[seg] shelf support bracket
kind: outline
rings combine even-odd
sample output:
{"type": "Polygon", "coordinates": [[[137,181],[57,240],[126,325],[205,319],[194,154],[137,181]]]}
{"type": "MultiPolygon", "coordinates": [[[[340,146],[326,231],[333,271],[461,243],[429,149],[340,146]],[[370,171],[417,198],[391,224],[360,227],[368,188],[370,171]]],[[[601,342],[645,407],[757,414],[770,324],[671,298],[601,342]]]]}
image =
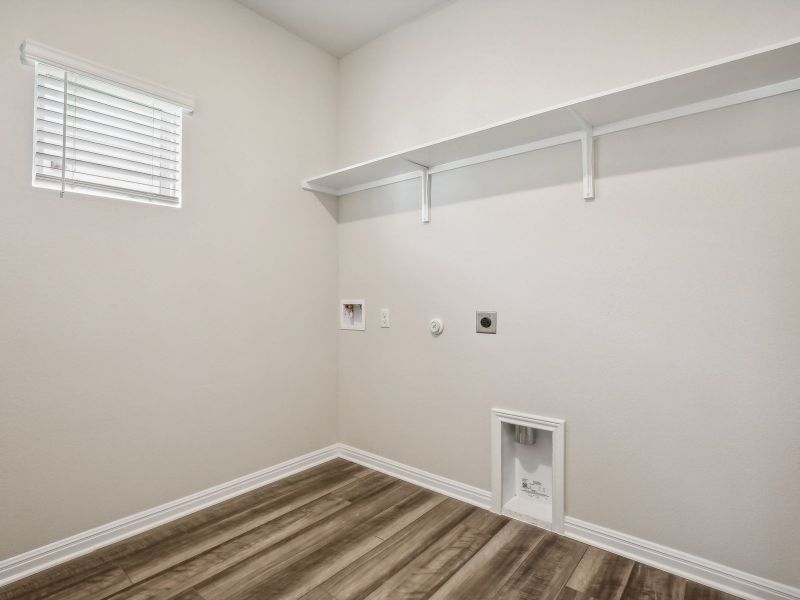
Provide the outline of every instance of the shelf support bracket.
{"type": "Polygon", "coordinates": [[[407,158],[404,158],[405,161],[419,168],[418,174],[421,180],[421,223],[430,223],[431,199],[431,174],[428,166],[415,162],[407,158]]]}
{"type": "Polygon", "coordinates": [[[594,188],[594,129],[592,125],[573,109],[569,108],[570,113],[572,114],[582,129],[581,140],[582,167],[583,173],[583,191],[584,199],[589,200],[594,199],[595,195],[594,188]]]}
{"type": "Polygon", "coordinates": [[[426,168],[420,172],[422,186],[421,209],[421,223],[430,223],[431,197],[431,175],[428,169],[426,168]]]}
{"type": "Polygon", "coordinates": [[[594,139],[593,130],[590,128],[583,132],[581,140],[583,179],[583,189],[584,199],[589,200],[594,199],[595,195],[594,188],[594,139]]]}

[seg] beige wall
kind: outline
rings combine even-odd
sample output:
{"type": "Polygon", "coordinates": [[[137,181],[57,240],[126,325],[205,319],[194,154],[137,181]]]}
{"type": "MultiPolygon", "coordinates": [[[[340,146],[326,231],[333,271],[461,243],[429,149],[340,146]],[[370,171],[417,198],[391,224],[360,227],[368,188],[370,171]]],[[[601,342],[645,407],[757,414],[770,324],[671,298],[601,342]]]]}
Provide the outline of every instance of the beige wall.
{"type": "MultiPolygon", "coordinates": [[[[800,317],[800,221],[796,177],[800,156],[800,95],[794,94],[605,137],[598,142],[597,201],[581,200],[579,150],[573,145],[434,176],[432,223],[419,224],[417,181],[355,194],[340,201],[339,292],[344,297],[365,297],[369,308],[367,332],[339,332],[339,390],[341,435],[346,443],[482,488],[489,488],[489,408],[498,406],[567,419],[567,514],[788,584],[800,585],[798,534],[800,527],[800,317]],[[498,310],[498,336],[475,335],[474,310],[498,310]],[[438,340],[426,333],[427,319],[441,316],[447,329],[438,340]],[[392,310],[392,328],[376,327],[380,307],[392,310]]],[[[343,59],[340,71],[340,164],[361,160],[564,101],[800,35],[800,4],[792,1],[591,1],[463,0],[384,36],[343,59]]]]}
{"type": "Polygon", "coordinates": [[[337,61],[230,0],[1,0],[0,11],[0,423],[0,559],[243,475],[335,442],[336,332],[336,221],[325,207],[298,187],[301,177],[333,166],[337,61]],[[194,95],[198,111],[185,121],[184,206],[180,210],[90,197],[66,196],[31,188],[32,68],[20,65],[18,45],[27,37],[194,95]]]}

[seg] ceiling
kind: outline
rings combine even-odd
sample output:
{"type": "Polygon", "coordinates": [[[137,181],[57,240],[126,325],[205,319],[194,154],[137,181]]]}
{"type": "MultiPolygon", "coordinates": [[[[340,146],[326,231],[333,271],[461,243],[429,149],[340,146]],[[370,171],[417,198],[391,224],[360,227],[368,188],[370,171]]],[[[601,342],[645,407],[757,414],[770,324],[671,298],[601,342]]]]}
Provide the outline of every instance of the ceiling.
{"type": "Polygon", "coordinates": [[[239,2],[304,39],[336,56],[341,57],[390,30],[414,19],[451,0],[238,0],[239,2]]]}

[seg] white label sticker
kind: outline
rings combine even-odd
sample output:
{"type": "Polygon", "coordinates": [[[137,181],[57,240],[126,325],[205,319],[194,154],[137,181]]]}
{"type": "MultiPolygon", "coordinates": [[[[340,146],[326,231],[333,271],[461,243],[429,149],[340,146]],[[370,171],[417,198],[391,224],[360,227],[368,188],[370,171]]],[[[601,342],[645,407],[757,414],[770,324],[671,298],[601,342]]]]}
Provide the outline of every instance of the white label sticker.
{"type": "Polygon", "coordinates": [[[527,478],[522,478],[521,481],[520,493],[528,498],[545,501],[550,500],[550,490],[543,485],[542,482],[527,478]]]}

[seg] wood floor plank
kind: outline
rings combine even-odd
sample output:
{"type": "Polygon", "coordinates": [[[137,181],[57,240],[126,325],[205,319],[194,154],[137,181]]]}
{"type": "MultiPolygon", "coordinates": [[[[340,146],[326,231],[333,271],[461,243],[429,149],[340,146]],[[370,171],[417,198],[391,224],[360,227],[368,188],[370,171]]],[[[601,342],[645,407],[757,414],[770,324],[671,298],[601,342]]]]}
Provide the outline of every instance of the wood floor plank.
{"type": "Polygon", "coordinates": [[[0,589],[0,600],[38,600],[73,586],[78,586],[86,579],[96,577],[109,569],[109,565],[97,553],[92,553],[12,583],[0,589]]]}
{"type": "Polygon", "coordinates": [[[386,581],[392,575],[407,564],[450,529],[472,512],[473,507],[453,499],[445,499],[373,550],[352,563],[324,582],[321,586],[338,600],[358,600],[364,598],[386,581]]]}
{"type": "Polygon", "coordinates": [[[504,600],[548,600],[557,598],[588,547],[584,544],[549,532],[525,559],[495,596],[504,600]]]}
{"type": "Polygon", "coordinates": [[[131,585],[130,581],[123,570],[118,567],[109,566],[103,570],[99,570],[73,583],[64,586],[64,581],[42,586],[35,590],[12,597],[27,600],[41,599],[54,600],[84,600],[88,598],[97,599],[105,598],[131,585]]]}
{"type": "MultiPolygon", "coordinates": [[[[341,459],[335,459],[248,493],[107,547],[64,564],[13,583],[0,589],[0,600],[16,600],[23,597],[27,600],[36,600],[50,596],[62,589],[73,585],[80,586],[83,579],[109,582],[109,594],[117,590],[119,573],[110,566],[110,562],[137,552],[150,553],[153,546],[166,540],[179,539],[184,533],[204,524],[214,525],[222,516],[244,510],[265,499],[279,500],[287,492],[305,486],[320,486],[332,480],[352,479],[371,473],[368,469],[341,459]]],[[[97,591],[92,594],[96,598],[101,597],[97,591]]]]}
{"type": "Polygon", "coordinates": [[[704,585],[696,583],[692,581],[686,581],[684,599],[687,600],[740,600],[739,598],[730,594],[710,588],[704,585]]]}
{"type": "Polygon", "coordinates": [[[468,561],[504,526],[508,519],[481,509],[473,508],[468,515],[366,597],[370,600],[406,600],[428,598],[468,561]]]}
{"type": "Polygon", "coordinates": [[[684,600],[685,594],[686,580],[676,576],[636,562],[622,596],[622,600],[684,600]]]}
{"type": "Polygon", "coordinates": [[[204,600],[201,595],[192,589],[190,589],[178,596],[173,600],[204,600]]]}
{"type": "Polygon", "coordinates": [[[546,530],[513,520],[507,523],[469,562],[455,574],[432,596],[430,600],[485,600],[494,597],[496,591],[503,586],[538,543],[547,534],[546,530]]]}
{"type": "MultiPolygon", "coordinates": [[[[284,515],[275,520],[177,565],[114,596],[113,600],[147,600],[171,598],[192,586],[205,598],[204,592],[200,588],[201,584],[228,569],[234,569],[249,565],[277,565],[299,552],[310,551],[340,530],[351,526],[366,514],[365,505],[372,505],[368,502],[373,496],[385,495],[387,504],[399,500],[398,494],[390,490],[399,487],[395,479],[376,473],[361,478],[345,487],[352,488],[355,499],[351,502],[343,498],[329,495],[284,515]]],[[[413,491],[403,486],[403,493],[407,495],[413,491]]]]}
{"type": "Polygon", "coordinates": [[[332,596],[322,588],[317,587],[312,590],[301,598],[300,600],[338,600],[332,596]]]}
{"type": "Polygon", "coordinates": [[[111,597],[114,600],[149,600],[175,598],[188,588],[198,584],[208,577],[280,542],[313,523],[339,511],[348,504],[344,501],[327,498],[323,498],[309,505],[304,506],[265,525],[224,543],[142,581],[111,597]]]}
{"type": "Polygon", "coordinates": [[[230,516],[250,509],[261,504],[278,501],[286,495],[302,489],[313,489],[330,486],[336,482],[347,482],[369,473],[368,469],[340,459],[335,459],[259,488],[143,533],[109,546],[98,551],[98,555],[108,562],[121,563],[138,554],[147,555],[157,545],[177,539],[200,527],[211,526],[230,516]]]}
{"type": "Polygon", "coordinates": [[[125,572],[116,565],[84,579],[78,584],[71,586],[53,594],[45,596],[49,600],[84,600],[88,598],[97,599],[107,598],[113,594],[130,586],[131,582],[125,572]]]}
{"type": "Polygon", "coordinates": [[[360,477],[362,473],[342,470],[336,470],[318,477],[307,479],[276,497],[260,502],[219,519],[194,528],[184,533],[150,545],[114,559],[113,562],[123,568],[133,582],[138,582],[267,523],[310,502],[333,492],[360,477]]]}
{"type": "Polygon", "coordinates": [[[587,594],[580,592],[568,587],[564,587],[561,591],[557,597],[557,600],[598,600],[587,594]]]}
{"type": "Polygon", "coordinates": [[[620,600],[626,584],[635,565],[634,561],[594,547],[588,547],[577,567],[567,582],[567,587],[597,600],[620,600]]]}
{"type": "Polygon", "coordinates": [[[369,520],[334,538],[318,550],[284,566],[255,590],[255,594],[248,594],[245,598],[279,598],[287,600],[295,600],[300,598],[312,588],[319,585],[374,549],[384,544],[384,538],[391,538],[397,533],[423,517],[443,501],[444,497],[431,491],[418,488],[416,492],[401,502],[388,508],[369,520]]]}
{"type": "Polygon", "coordinates": [[[311,537],[288,554],[281,547],[242,563],[199,585],[197,589],[206,600],[244,600],[262,598],[298,599],[351,562],[383,542],[377,535],[381,534],[390,535],[428,511],[436,503],[441,501],[437,494],[400,481],[380,493],[359,501],[360,508],[355,504],[341,513],[358,508],[358,518],[351,520],[348,526],[335,529],[318,536],[316,527],[309,530],[311,537]]]}

